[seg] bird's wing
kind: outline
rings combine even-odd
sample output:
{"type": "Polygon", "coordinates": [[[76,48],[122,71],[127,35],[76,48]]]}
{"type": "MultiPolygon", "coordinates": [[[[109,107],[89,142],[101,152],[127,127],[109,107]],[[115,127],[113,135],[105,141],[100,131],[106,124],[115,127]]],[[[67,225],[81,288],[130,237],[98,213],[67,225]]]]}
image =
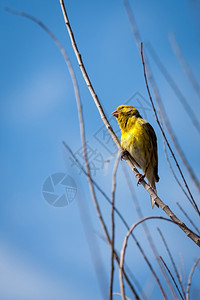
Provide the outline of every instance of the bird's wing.
{"type": "Polygon", "coordinates": [[[158,181],[159,181],[158,170],[158,162],[157,145],[157,138],[154,130],[152,126],[147,122],[146,122],[142,124],[143,127],[147,133],[149,137],[149,142],[151,143],[152,155],[151,159],[155,161],[154,168],[154,172],[155,180],[158,181]]]}

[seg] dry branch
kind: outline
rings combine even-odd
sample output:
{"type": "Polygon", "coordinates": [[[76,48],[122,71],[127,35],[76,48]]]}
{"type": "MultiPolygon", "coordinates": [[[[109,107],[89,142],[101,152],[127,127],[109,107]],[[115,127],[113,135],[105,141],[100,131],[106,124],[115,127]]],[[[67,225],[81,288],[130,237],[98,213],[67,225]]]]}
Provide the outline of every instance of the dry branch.
{"type": "MultiPolygon", "coordinates": [[[[153,90],[155,98],[159,108],[159,115],[162,116],[164,122],[167,130],[182,161],[186,168],[194,183],[200,192],[200,183],[186,157],[180,145],[169,120],[166,113],[161,97],[150,68],[147,57],[144,52],[144,58],[147,70],[148,77],[150,82],[150,84],[153,90]]],[[[140,47],[142,39],[141,38],[139,32],[138,27],[135,20],[133,12],[129,3],[129,0],[123,0],[124,5],[130,22],[132,31],[135,38],[139,54],[140,52],[140,47]]]]}
{"type": "Polygon", "coordinates": [[[173,50],[175,54],[178,59],[179,62],[187,76],[190,82],[197,94],[200,99],[200,88],[199,84],[194,75],[190,67],[184,57],[178,44],[174,35],[175,34],[170,34],[169,37],[170,43],[173,50]]]}
{"type": "MultiPolygon", "coordinates": [[[[164,268],[162,263],[161,263],[157,249],[152,237],[149,229],[145,222],[143,222],[142,225],[143,228],[147,239],[151,248],[155,258],[159,266],[168,285],[173,295],[175,294],[174,288],[171,283],[166,272],[165,268],[164,268]]],[[[127,183],[128,186],[134,203],[136,211],[140,219],[143,219],[144,217],[138,201],[136,196],[134,192],[134,188],[129,174],[124,164],[122,164],[122,167],[127,183]]],[[[157,282],[157,278],[155,276],[156,280],[157,282]]]]}
{"type": "MultiPolygon", "coordinates": [[[[158,227],[157,229],[161,237],[166,249],[170,259],[175,272],[177,278],[181,288],[182,292],[182,293],[185,299],[185,292],[183,287],[182,282],[177,269],[172,255],[170,250],[164,237],[160,229],[158,227]]],[[[175,283],[175,285],[179,293],[181,294],[179,290],[179,289],[175,283]]],[[[173,281],[175,282],[174,278],[173,281]]]]}
{"type": "Polygon", "coordinates": [[[192,194],[186,181],[179,164],[170,145],[169,144],[168,140],[163,129],[159,120],[158,117],[153,101],[150,91],[147,79],[146,72],[145,63],[143,53],[143,43],[141,43],[141,55],[143,67],[144,76],[145,80],[145,82],[149,97],[150,100],[153,108],[156,119],[157,122],[167,145],[173,157],[179,171],[181,175],[182,179],[191,198],[192,202],[193,205],[195,209],[199,215],[200,217],[200,212],[192,194]]]}
{"type": "Polygon", "coordinates": [[[170,86],[173,90],[177,97],[180,101],[193,125],[195,127],[199,134],[200,134],[200,125],[199,121],[196,117],[191,107],[186,98],[171,76],[159,58],[157,54],[149,42],[147,46],[147,47],[150,54],[153,59],[157,65],[159,69],[163,75],[170,86]]]}
{"type": "Polygon", "coordinates": [[[176,203],[177,205],[182,212],[194,228],[197,232],[200,236],[200,231],[193,221],[188,215],[181,205],[177,202],[176,203]]]}
{"type": "Polygon", "coordinates": [[[163,137],[163,146],[166,159],[169,167],[177,183],[186,197],[187,197],[188,201],[193,205],[192,202],[191,198],[190,198],[182,185],[179,180],[175,173],[175,171],[174,171],[169,159],[167,151],[165,141],[163,137]]]}
{"type": "Polygon", "coordinates": [[[114,251],[115,233],[115,228],[114,211],[115,201],[116,183],[116,176],[119,163],[120,156],[120,152],[118,152],[113,170],[112,190],[111,215],[111,222],[112,226],[111,237],[111,269],[110,280],[110,284],[109,299],[112,300],[113,298],[113,288],[114,270],[114,251]]]}
{"type": "MultiPolygon", "coordinates": [[[[169,219],[159,216],[153,216],[151,217],[147,217],[140,220],[136,223],[132,225],[132,226],[129,230],[125,237],[121,252],[120,263],[119,278],[121,291],[122,295],[122,299],[125,300],[125,289],[123,279],[123,272],[124,268],[125,254],[126,249],[129,237],[132,233],[135,228],[140,224],[145,221],[152,219],[160,219],[168,221],[173,223],[173,221],[169,219]]],[[[164,295],[162,292],[164,299],[166,299],[165,293],[164,295]]]]}
{"type": "Polygon", "coordinates": [[[174,283],[175,286],[178,291],[179,294],[181,298],[181,299],[185,300],[184,299],[182,295],[176,282],[175,279],[172,274],[170,270],[165,262],[161,256],[160,257],[160,258],[162,262],[169,274],[171,278],[174,283]]]}
{"type": "Polygon", "coordinates": [[[186,300],[189,300],[189,296],[191,284],[191,280],[195,269],[200,260],[200,257],[199,257],[194,264],[189,275],[187,288],[186,295],[186,300]]]}

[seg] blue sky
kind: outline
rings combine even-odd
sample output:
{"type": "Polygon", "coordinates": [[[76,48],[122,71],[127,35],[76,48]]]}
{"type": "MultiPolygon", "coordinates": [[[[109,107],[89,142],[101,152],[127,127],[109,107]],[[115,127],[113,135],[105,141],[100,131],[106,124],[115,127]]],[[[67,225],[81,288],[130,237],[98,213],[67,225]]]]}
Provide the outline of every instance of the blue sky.
{"type": "MultiPolygon", "coordinates": [[[[43,21],[52,31],[66,49],[77,77],[80,91],[87,134],[87,141],[91,151],[91,164],[99,169],[92,174],[106,192],[111,196],[112,171],[115,160],[112,155],[115,150],[110,140],[106,149],[104,140],[99,142],[97,135],[101,140],[102,121],[84,82],[75,58],[64,23],[59,1],[24,1],[0,0],[1,36],[0,114],[1,136],[1,178],[2,188],[0,232],[0,299],[102,299],[81,218],[84,209],[89,215],[84,219],[93,243],[97,243],[103,262],[98,267],[107,291],[109,283],[110,255],[109,248],[101,238],[102,232],[90,194],[86,179],[72,163],[70,156],[62,145],[63,139],[78,156],[81,145],[78,118],[74,93],[70,76],[62,56],[53,42],[41,28],[29,20],[10,14],[4,10],[5,6],[29,13],[43,21]],[[76,183],[77,193],[73,201],[65,207],[57,208],[46,202],[42,194],[43,183],[50,175],[62,172],[70,175],[76,183]]],[[[199,222],[195,213],[177,185],[167,165],[163,151],[162,138],[149,103],[143,76],[141,61],[122,1],[87,1],[74,0],[66,1],[68,13],[84,63],[107,116],[111,119],[111,112],[131,98],[130,104],[141,107],[141,102],[145,109],[142,114],[154,126],[158,139],[159,161],[159,175],[158,192],[160,196],[177,214],[183,221],[187,222],[177,207],[176,201],[180,202],[198,226],[199,222]]],[[[135,17],[145,46],[147,42],[151,43],[162,61],[188,101],[198,119],[200,104],[199,99],[178,62],[169,42],[169,34],[174,33],[184,56],[197,79],[199,78],[199,36],[198,5],[191,1],[132,1],[135,17]]],[[[148,56],[167,113],[186,156],[198,177],[200,172],[199,155],[199,135],[181,104],[152,59],[148,56]]],[[[182,268],[180,254],[183,256],[187,276],[199,253],[198,248],[173,225],[154,220],[148,223],[160,253],[172,268],[156,228],[160,227],[165,235],[178,265],[182,268]]],[[[127,253],[127,263],[138,279],[151,299],[160,299],[160,293],[136,246],[131,241],[127,253]]],[[[136,222],[138,218],[124,176],[122,165],[126,162],[120,162],[117,178],[117,193],[116,204],[130,225],[136,222]]],[[[160,209],[151,210],[149,197],[142,187],[137,187],[135,177],[130,173],[134,189],[145,216],[154,215],[165,215],[160,209]]],[[[141,228],[138,228],[136,234],[158,273],[160,272],[141,228]]],[[[116,216],[116,249],[120,251],[126,231],[116,216]]],[[[110,207],[102,196],[97,193],[101,208],[107,224],[110,226],[110,207]]],[[[183,165],[181,166],[197,203],[199,199],[199,194],[183,165]]],[[[116,267],[114,291],[119,293],[118,273],[116,267]]],[[[198,272],[194,278],[193,296],[196,289],[199,293],[197,285],[198,272]]],[[[57,192],[62,194],[62,185],[57,192]]],[[[119,129],[113,120],[115,130],[119,129]]],[[[130,292],[127,287],[127,295],[131,297],[130,292]]]]}

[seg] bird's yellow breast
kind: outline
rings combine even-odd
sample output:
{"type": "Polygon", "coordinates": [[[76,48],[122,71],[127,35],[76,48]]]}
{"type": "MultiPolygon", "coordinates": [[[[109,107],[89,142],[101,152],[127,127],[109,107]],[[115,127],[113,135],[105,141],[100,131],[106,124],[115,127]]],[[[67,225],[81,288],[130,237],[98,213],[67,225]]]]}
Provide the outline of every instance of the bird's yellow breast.
{"type": "Polygon", "coordinates": [[[133,118],[129,119],[127,124],[125,128],[123,129],[121,129],[122,134],[121,137],[121,146],[129,152],[128,147],[129,149],[132,145],[133,144],[138,147],[143,147],[143,145],[146,133],[142,125],[145,123],[147,123],[146,121],[140,118],[133,118]]]}
{"type": "Polygon", "coordinates": [[[133,118],[131,118],[124,131],[122,128],[121,143],[121,145],[123,149],[128,151],[134,159],[137,166],[138,166],[142,169],[145,169],[147,162],[145,158],[146,154],[147,150],[148,151],[147,147],[148,143],[146,145],[146,143],[149,139],[149,137],[146,131],[142,125],[148,122],[140,118],[138,118],[135,120],[130,120],[133,118]]]}

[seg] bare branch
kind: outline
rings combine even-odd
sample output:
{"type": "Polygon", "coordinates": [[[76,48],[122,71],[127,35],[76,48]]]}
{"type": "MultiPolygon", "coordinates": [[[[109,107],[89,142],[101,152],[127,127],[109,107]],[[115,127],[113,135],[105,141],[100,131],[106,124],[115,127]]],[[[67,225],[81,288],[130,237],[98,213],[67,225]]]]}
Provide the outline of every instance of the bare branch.
{"type": "Polygon", "coordinates": [[[103,110],[97,95],[96,94],[93,87],[89,77],[83,63],[82,58],[77,46],[69,21],[64,3],[64,1],[62,0],[60,0],[60,3],[64,18],[65,22],[74,51],[81,71],[84,79],[89,90],[95,103],[100,114],[101,118],[103,122],[113,139],[117,146],[120,151],[121,149],[120,143],[111,126],[109,123],[103,110]]]}
{"type": "Polygon", "coordinates": [[[161,256],[160,257],[160,258],[162,262],[169,274],[172,280],[173,281],[176,288],[182,300],[183,299],[184,300],[185,299],[182,295],[176,282],[171,272],[165,262],[161,256]]]}
{"type": "Polygon", "coordinates": [[[153,59],[157,65],[163,75],[173,90],[180,102],[183,106],[186,112],[194,127],[195,127],[199,134],[200,134],[200,124],[187,100],[177,85],[162,63],[157,54],[149,42],[147,46],[147,47],[150,54],[153,59]]]}
{"type": "Polygon", "coordinates": [[[172,48],[175,54],[178,59],[179,62],[187,76],[190,82],[197,94],[200,99],[200,88],[199,84],[194,75],[190,67],[184,57],[173,33],[169,35],[169,40],[172,48]]]}
{"type": "MultiPolygon", "coordinates": [[[[119,293],[113,293],[113,295],[116,295],[121,297],[121,294],[119,293]]],[[[126,300],[131,300],[131,298],[128,298],[126,295],[126,300]]]]}
{"type": "Polygon", "coordinates": [[[112,190],[112,194],[111,219],[112,228],[111,239],[111,266],[110,283],[110,287],[109,296],[110,300],[114,299],[113,298],[113,287],[114,269],[114,251],[115,233],[115,228],[114,211],[115,201],[116,183],[116,175],[119,163],[120,157],[120,152],[118,151],[114,167],[113,172],[112,190]]]}
{"type": "Polygon", "coordinates": [[[148,92],[149,98],[151,102],[154,111],[155,117],[156,115],[156,120],[158,124],[163,136],[168,147],[173,157],[179,171],[185,185],[191,198],[193,205],[198,214],[200,215],[200,212],[196,203],[192,195],[188,185],[183,174],[179,164],[170,145],[169,144],[168,140],[166,136],[159,120],[158,117],[153,101],[148,84],[146,73],[144,58],[143,53],[143,43],[141,43],[141,55],[143,67],[144,75],[146,86],[148,92]]]}
{"type": "MultiPolygon", "coordinates": [[[[186,157],[180,145],[168,118],[158,89],[157,87],[151,71],[150,66],[148,62],[147,55],[146,57],[144,52],[143,54],[147,71],[147,73],[151,86],[153,90],[156,101],[159,107],[159,111],[160,116],[162,115],[166,128],[179,155],[188,172],[199,191],[200,191],[200,183],[186,157]]],[[[124,5],[130,22],[132,31],[135,38],[139,54],[140,52],[141,38],[139,32],[134,16],[134,15],[128,0],[123,0],[124,5]]]]}
{"type": "Polygon", "coordinates": [[[165,142],[164,137],[163,140],[163,146],[166,159],[170,169],[177,183],[183,192],[184,194],[187,198],[189,202],[193,205],[192,202],[191,198],[190,198],[180,182],[175,173],[173,169],[168,156],[165,142]]]}
{"type": "MultiPolygon", "coordinates": [[[[178,271],[176,267],[176,265],[174,261],[173,257],[170,251],[166,241],[160,229],[158,227],[157,229],[161,237],[166,249],[170,259],[175,272],[177,278],[179,282],[182,292],[182,293],[185,299],[185,292],[183,287],[182,282],[179,275],[178,271]]],[[[178,290],[179,292],[179,289],[178,290]]]]}
{"type": "MultiPolygon", "coordinates": [[[[142,226],[143,228],[148,241],[156,260],[159,266],[168,285],[173,295],[175,294],[174,288],[171,283],[171,282],[168,277],[166,271],[161,262],[159,256],[156,246],[153,240],[149,230],[148,227],[144,221],[142,224],[142,226]]],[[[135,193],[134,194],[134,189],[129,173],[128,173],[125,165],[123,164],[122,163],[122,168],[125,175],[126,180],[136,209],[136,211],[140,219],[144,218],[144,217],[135,193]]],[[[157,277],[156,280],[157,282],[157,277]]]]}
{"type": "Polygon", "coordinates": [[[200,260],[200,257],[199,257],[194,264],[189,275],[187,288],[186,295],[186,300],[189,300],[189,296],[191,284],[191,280],[195,269],[200,260]]]}
{"type": "MultiPolygon", "coordinates": [[[[140,224],[145,221],[152,219],[160,219],[168,221],[173,222],[172,220],[159,216],[150,216],[152,217],[147,217],[140,220],[136,223],[132,225],[132,226],[129,230],[125,237],[121,252],[120,263],[119,278],[120,282],[120,286],[122,295],[122,299],[125,300],[125,291],[123,279],[123,273],[124,267],[125,253],[129,237],[132,233],[135,228],[140,224]]],[[[165,294],[164,293],[163,296],[165,300],[166,298],[165,294]]]]}
{"type": "Polygon", "coordinates": [[[181,279],[184,289],[185,291],[186,289],[186,270],[184,261],[182,253],[179,253],[182,267],[182,272],[178,272],[180,273],[179,277],[180,275],[180,280],[181,278],[181,273],[183,273],[182,280],[181,279]]]}
{"type": "Polygon", "coordinates": [[[200,231],[193,221],[192,220],[185,211],[181,205],[177,202],[175,203],[177,204],[179,208],[186,217],[191,224],[197,232],[200,236],[200,231]]]}

